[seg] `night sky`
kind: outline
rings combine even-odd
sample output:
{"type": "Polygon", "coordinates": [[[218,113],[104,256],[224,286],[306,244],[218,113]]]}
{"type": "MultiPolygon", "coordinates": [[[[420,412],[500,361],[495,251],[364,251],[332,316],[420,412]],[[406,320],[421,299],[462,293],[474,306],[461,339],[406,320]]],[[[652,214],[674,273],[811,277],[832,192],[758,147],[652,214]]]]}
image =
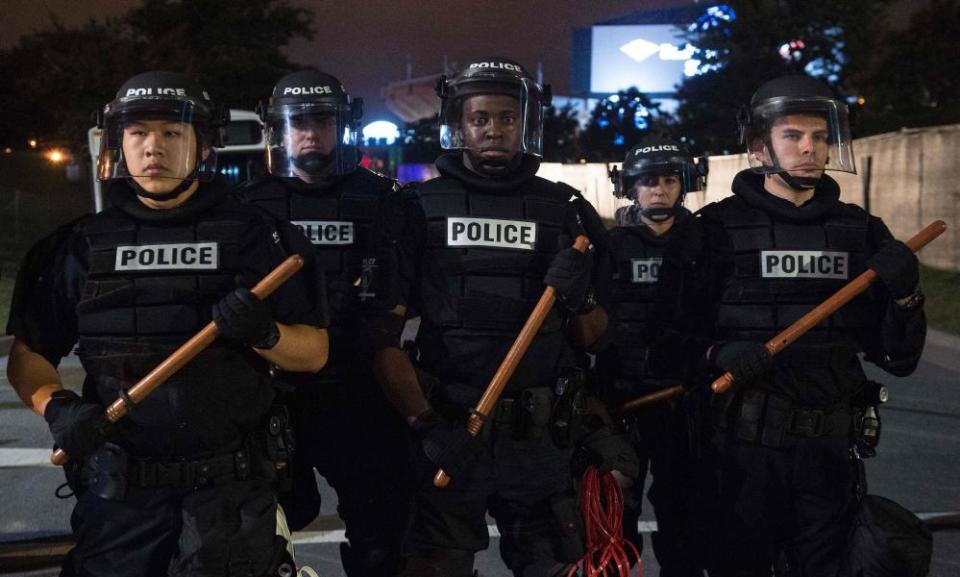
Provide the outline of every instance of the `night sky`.
{"type": "MultiPolygon", "coordinates": [[[[316,33],[313,42],[298,42],[288,47],[291,60],[321,68],[337,76],[352,94],[365,97],[368,122],[390,116],[380,97],[380,89],[390,82],[405,79],[408,55],[414,77],[441,72],[444,55],[450,63],[463,64],[477,57],[496,55],[516,59],[533,73],[538,62],[542,63],[545,82],[553,84],[554,94],[566,94],[569,87],[572,29],[642,11],[691,4],[690,0],[525,0],[504,1],[480,0],[472,2],[445,0],[347,1],[299,1],[293,3],[313,9],[316,33]]],[[[14,46],[20,35],[49,27],[49,14],[54,13],[67,26],[78,25],[87,20],[119,15],[139,4],[139,0],[3,0],[0,24],[0,49],[14,46]]]]}

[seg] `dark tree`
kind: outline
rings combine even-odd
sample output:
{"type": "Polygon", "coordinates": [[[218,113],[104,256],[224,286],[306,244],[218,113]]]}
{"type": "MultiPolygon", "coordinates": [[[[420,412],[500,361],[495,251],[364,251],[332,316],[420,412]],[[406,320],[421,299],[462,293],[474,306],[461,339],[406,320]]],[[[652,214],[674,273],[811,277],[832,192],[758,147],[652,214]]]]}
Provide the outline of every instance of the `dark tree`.
{"type": "Polygon", "coordinates": [[[637,144],[644,138],[650,135],[661,135],[670,132],[671,120],[669,116],[661,112],[658,104],[634,87],[618,93],[600,101],[591,113],[590,121],[580,137],[580,146],[589,161],[599,162],[620,161],[624,158],[626,151],[637,144]]]}
{"type": "Polygon", "coordinates": [[[576,111],[571,105],[567,105],[562,108],[551,107],[546,109],[543,118],[543,161],[548,162],[576,162],[579,158],[579,148],[578,141],[579,125],[576,111]]]}
{"type": "Polygon", "coordinates": [[[907,28],[891,32],[876,45],[879,55],[873,68],[863,76],[857,88],[865,101],[858,122],[861,133],[869,134],[896,130],[902,127],[916,127],[960,122],[960,49],[960,0],[934,0],[913,14],[907,28]]]}
{"type": "Polygon", "coordinates": [[[735,152],[740,149],[736,136],[736,114],[739,107],[748,103],[753,92],[764,82],[784,74],[808,74],[820,77],[842,97],[854,93],[853,81],[869,67],[874,43],[884,29],[886,0],[850,0],[842,2],[810,2],[803,0],[730,0],[725,6],[707,8],[687,29],[687,39],[697,50],[701,74],[686,79],[678,89],[680,131],[692,141],[696,147],[711,153],[735,152]]]}

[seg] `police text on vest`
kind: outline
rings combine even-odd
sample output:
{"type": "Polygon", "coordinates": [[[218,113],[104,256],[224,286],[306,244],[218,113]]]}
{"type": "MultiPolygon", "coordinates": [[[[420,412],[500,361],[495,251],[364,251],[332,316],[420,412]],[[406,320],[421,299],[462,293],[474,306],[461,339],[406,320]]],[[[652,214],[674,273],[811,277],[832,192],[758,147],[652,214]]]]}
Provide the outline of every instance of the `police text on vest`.
{"type": "Polygon", "coordinates": [[[203,242],[201,243],[186,243],[126,246],[117,247],[115,258],[115,271],[176,270],[218,270],[218,246],[216,242],[203,242]]]}
{"type": "Polygon", "coordinates": [[[632,271],[632,283],[655,283],[658,281],[662,258],[631,259],[632,271]]]}
{"type": "Polygon", "coordinates": [[[293,221],[292,224],[298,227],[314,245],[352,245],[354,242],[354,223],[349,221],[293,221]]]}
{"type": "Polygon", "coordinates": [[[457,246],[493,247],[514,249],[533,250],[536,241],[537,227],[536,222],[483,218],[447,217],[447,245],[452,247],[457,246]]]}
{"type": "Polygon", "coordinates": [[[849,256],[847,252],[818,251],[762,251],[760,255],[761,263],[761,277],[766,278],[798,278],[821,279],[847,279],[849,275],[848,264],[849,256]]]}

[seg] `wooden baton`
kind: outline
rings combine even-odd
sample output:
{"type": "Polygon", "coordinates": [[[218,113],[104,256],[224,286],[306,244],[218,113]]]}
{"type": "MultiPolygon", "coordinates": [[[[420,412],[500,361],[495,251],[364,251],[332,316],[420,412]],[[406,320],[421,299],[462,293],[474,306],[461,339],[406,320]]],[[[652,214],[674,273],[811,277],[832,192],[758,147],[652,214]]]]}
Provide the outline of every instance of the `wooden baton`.
{"type": "MultiPolygon", "coordinates": [[[[868,288],[877,277],[876,271],[868,269],[847,284],[822,303],[807,313],[787,328],[764,344],[771,356],[776,355],[826,318],[868,288]]],[[[686,389],[682,384],[632,400],[613,410],[614,416],[624,416],[656,403],[683,395],[686,389]]],[[[937,220],[930,224],[905,243],[915,253],[934,240],[946,230],[945,221],[937,220]]],[[[729,389],[733,382],[732,376],[728,371],[715,380],[711,386],[714,392],[720,393],[729,389]]]]}
{"type": "MultiPolygon", "coordinates": [[[[212,321],[181,346],[133,386],[126,391],[126,398],[121,397],[112,403],[105,411],[106,418],[114,423],[120,420],[129,410],[128,402],[132,405],[138,404],[164,382],[212,343],[219,336],[216,324],[212,321]]],[[[293,254],[259,281],[250,291],[261,300],[265,299],[303,267],[304,262],[302,256],[293,254]]],[[[57,449],[50,458],[53,465],[63,465],[70,457],[61,449],[57,449]]]]}
{"type": "MultiPolygon", "coordinates": [[[[467,424],[467,430],[471,436],[477,436],[483,425],[484,419],[489,416],[509,380],[529,347],[555,302],[554,287],[546,286],[539,300],[487,387],[471,414],[467,424]]],[[[444,488],[450,483],[450,477],[441,469],[434,475],[433,484],[438,488],[444,488]]],[[[585,253],[591,241],[584,235],[578,235],[572,248],[585,253]]]]}

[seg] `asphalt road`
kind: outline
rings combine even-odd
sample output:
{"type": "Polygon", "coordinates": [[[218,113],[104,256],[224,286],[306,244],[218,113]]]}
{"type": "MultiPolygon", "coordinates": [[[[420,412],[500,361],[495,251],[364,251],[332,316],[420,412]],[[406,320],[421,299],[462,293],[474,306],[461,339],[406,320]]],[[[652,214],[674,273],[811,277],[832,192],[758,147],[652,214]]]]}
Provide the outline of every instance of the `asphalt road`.
{"type": "MultiPolygon", "coordinates": [[[[899,379],[871,370],[871,376],[887,383],[892,399],[882,410],[883,430],[879,457],[867,462],[870,492],[891,498],[924,517],[960,511],[960,338],[934,333],[929,339],[921,365],[911,377],[899,379]]],[[[45,463],[51,442],[43,420],[23,407],[4,377],[0,379],[0,453],[0,543],[44,535],[68,533],[72,499],[56,499],[53,492],[63,481],[61,471],[45,463]]],[[[320,518],[308,532],[294,534],[299,561],[314,567],[323,577],[340,577],[339,544],[342,540],[342,526],[335,514],[336,496],[323,482],[324,503],[320,518]]],[[[931,577],[955,577],[960,574],[960,530],[945,528],[935,531],[931,577]]],[[[505,577],[511,575],[500,562],[497,552],[498,540],[494,532],[489,549],[478,555],[476,565],[482,577],[505,577]]],[[[72,389],[78,387],[83,374],[75,359],[66,359],[61,368],[66,381],[72,389]]],[[[645,576],[658,575],[658,568],[648,545],[644,551],[645,576]]],[[[33,576],[57,575],[57,570],[43,570],[25,574],[33,576]]],[[[5,375],[6,358],[0,356],[0,367],[5,375]]],[[[651,518],[647,514],[644,526],[649,531],[651,518]]]]}

